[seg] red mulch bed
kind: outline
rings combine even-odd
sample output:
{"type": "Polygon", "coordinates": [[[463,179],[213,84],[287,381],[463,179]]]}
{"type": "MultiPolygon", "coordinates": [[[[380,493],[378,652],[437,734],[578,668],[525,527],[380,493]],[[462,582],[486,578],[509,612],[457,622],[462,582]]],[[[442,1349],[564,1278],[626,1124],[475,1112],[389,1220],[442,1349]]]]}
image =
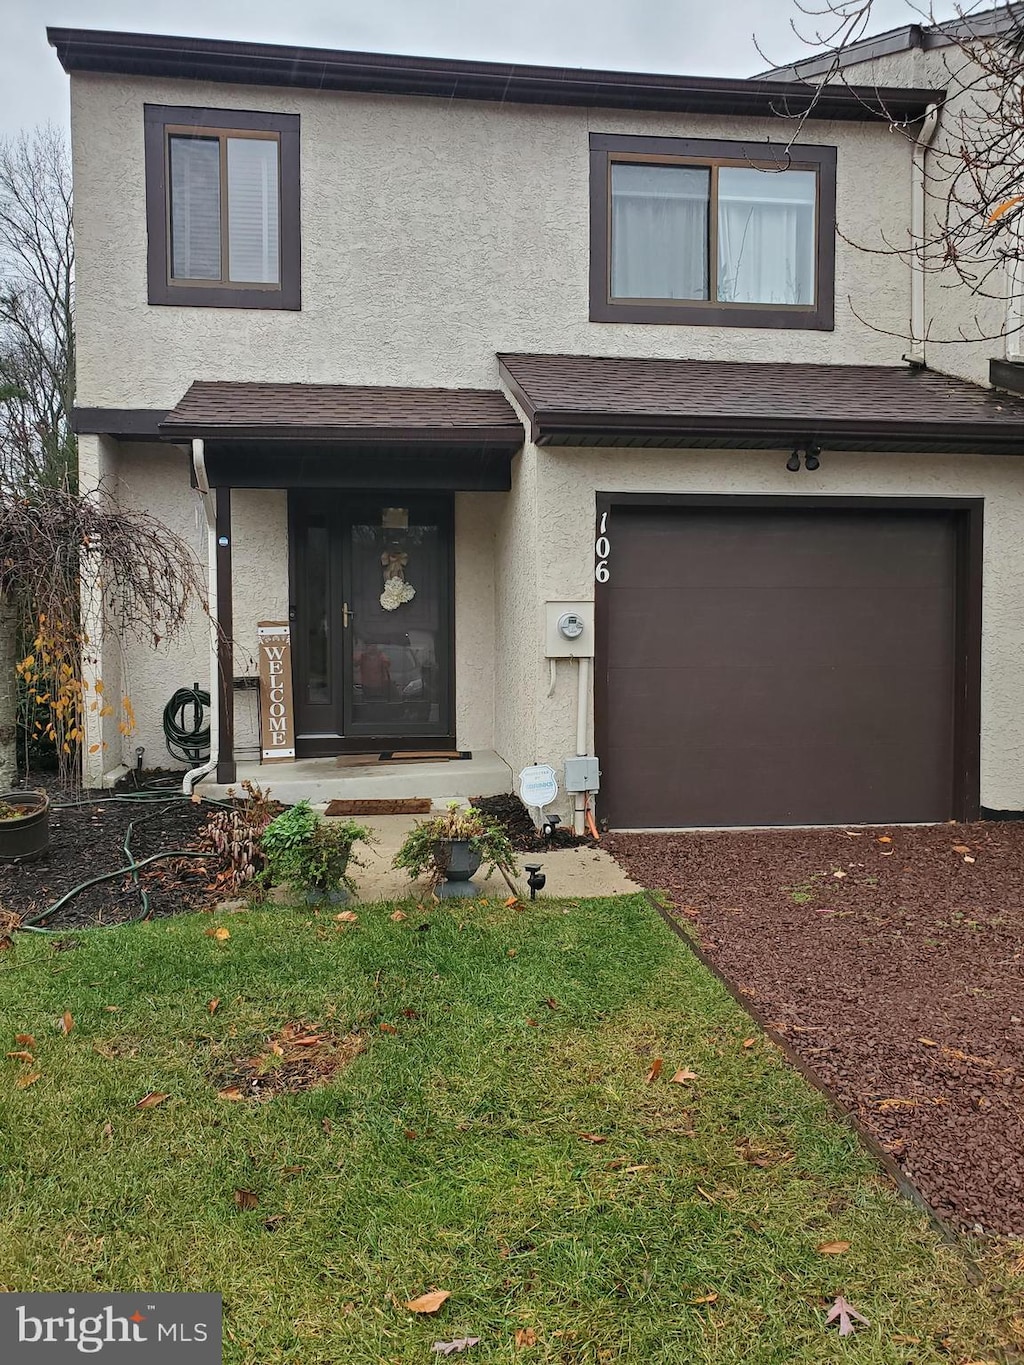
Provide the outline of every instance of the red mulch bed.
{"type": "Polygon", "coordinates": [[[604,844],[638,882],[668,892],[674,909],[729,981],[745,993],[846,1106],[874,1133],[940,1216],[955,1226],[1001,1234],[1024,1234],[1024,822],[847,831],[830,829],[608,836],[604,844]]]}

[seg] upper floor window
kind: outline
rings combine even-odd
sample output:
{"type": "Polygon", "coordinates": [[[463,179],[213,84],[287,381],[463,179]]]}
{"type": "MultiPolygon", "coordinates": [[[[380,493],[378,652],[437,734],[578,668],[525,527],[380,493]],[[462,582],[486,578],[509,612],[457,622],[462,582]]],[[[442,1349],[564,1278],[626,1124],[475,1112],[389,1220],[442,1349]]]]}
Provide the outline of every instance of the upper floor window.
{"type": "Polygon", "coordinates": [[[834,323],[835,148],[797,147],[775,159],[765,159],[762,150],[740,143],[591,134],[591,320],[729,326],[831,329],[834,323]]]}
{"type": "Polygon", "coordinates": [[[250,308],[296,309],[300,307],[298,116],[147,105],[145,109],[149,287],[149,303],[250,308]]]}

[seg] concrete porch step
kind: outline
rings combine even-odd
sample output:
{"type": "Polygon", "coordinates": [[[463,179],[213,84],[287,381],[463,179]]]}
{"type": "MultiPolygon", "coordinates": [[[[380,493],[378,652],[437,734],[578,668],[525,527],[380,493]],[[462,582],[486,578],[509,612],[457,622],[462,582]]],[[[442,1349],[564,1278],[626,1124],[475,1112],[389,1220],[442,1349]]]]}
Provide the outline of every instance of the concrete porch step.
{"type": "MultiPolygon", "coordinates": [[[[238,792],[246,779],[255,783],[285,805],[308,799],[314,805],[333,800],[428,798],[438,807],[447,801],[502,794],[513,790],[511,769],[494,751],[480,750],[467,760],[379,763],[370,758],[364,767],[339,766],[333,758],[304,759],[293,762],[261,764],[257,761],[238,761],[237,778],[231,789],[238,792]]],[[[214,797],[226,795],[230,787],[205,779],[197,789],[204,795],[214,797]]]]}

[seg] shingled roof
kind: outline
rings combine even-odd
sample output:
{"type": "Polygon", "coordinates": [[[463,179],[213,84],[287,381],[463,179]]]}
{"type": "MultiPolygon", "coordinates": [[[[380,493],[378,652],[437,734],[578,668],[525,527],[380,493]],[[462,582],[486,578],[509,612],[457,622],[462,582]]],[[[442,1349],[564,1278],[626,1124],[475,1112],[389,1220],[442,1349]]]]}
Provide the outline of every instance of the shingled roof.
{"type": "Polygon", "coordinates": [[[498,357],[501,376],[531,420],[533,441],[541,445],[634,445],[638,446],[779,448],[805,439],[836,449],[1024,454],[1024,401],[923,368],[645,359],[504,353],[498,357]]]}
{"type": "Polygon", "coordinates": [[[196,381],[160,424],[160,433],[167,437],[219,439],[244,438],[380,442],[427,441],[477,445],[489,443],[515,449],[523,442],[523,425],[506,397],[498,390],[365,386],[329,384],[196,381]]]}

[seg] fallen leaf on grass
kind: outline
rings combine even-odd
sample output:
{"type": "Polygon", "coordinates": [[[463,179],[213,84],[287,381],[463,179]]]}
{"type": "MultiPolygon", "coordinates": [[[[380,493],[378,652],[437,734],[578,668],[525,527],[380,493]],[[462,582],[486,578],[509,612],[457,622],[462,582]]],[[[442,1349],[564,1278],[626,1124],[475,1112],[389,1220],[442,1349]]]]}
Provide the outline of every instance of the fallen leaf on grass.
{"type": "Polygon", "coordinates": [[[329,1117],[325,1117],[321,1119],[321,1129],[326,1134],[332,1133],[333,1129],[333,1125],[329,1117]]]}
{"type": "Polygon", "coordinates": [[[831,1307],[826,1318],[826,1326],[838,1320],[840,1336],[847,1336],[853,1334],[855,1330],[854,1322],[858,1322],[866,1326],[870,1326],[870,1322],[853,1307],[843,1296],[839,1294],[831,1307]]]}
{"type": "Polygon", "coordinates": [[[419,1136],[417,1130],[408,1129],[404,1130],[404,1135],[407,1140],[417,1140],[419,1136]]]}
{"type": "Polygon", "coordinates": [[[539,1026],[537,1020],[529,1018],[525,1021],[527,1026],[535,1028],[539,1026]]]}
{"type": "Polygon", "coordinates": [[[120,1007],[115,1005],[106,1005],[103,1007],[106,1012],[120,1012],[120,1007]]]}
{"type": "Polygon", "coordinates": [[[515,1348],[520,1349],[531,1347],[537,1344],[537,1335],[534,1329],[530,1328],[524,1328],[516,1331],[514,1340],[515,1348]]]}
{"type": "Polygon", "coordinates": [[[412,1020],[418,1019],[420,1016],[418,1011],[411,1007],[405,1007],[402,1011],[403,1017],[412,1020]]]}
{"type": "Polygon", "coordinates": [[[234,1085],[223,1088],[217,1092],[219,1099],[230,1101],[239,1101],[244,1099],[244,1095],[239,1087],[234,1085]]]}
{"type": "Polygon", "coordinates": [[[517,907],[519,904],[518,897],[514,895],[510,895],[504,902],[506,908],[510,908],[517,907]]]}
{"type": "Polygon", "coordinates": [[[41,1073],[36,1072],[28,1075],[23,1075],[17,1078],[16,1083],[16,1088],[25,1088],[33,1084],[40,1079],[41,1073]]]}
{"type": "Polygon", "coordinates": [[[694,1305],[709,1304],[717,1302],[719,1295],[713,1292],[690,1300],[690,1303],[694,1305]]]}
{"type": "Polygon", "coordinates": [[[400,922],[406,919],[407,915],[402,910],[395,910],[389,917],[392,922],[400,922]]]}
{"type": "Polygon", "coordinates": [[[404,1303],[404,1307],[412,1312],[420,1314],[432,1314],[438,1311],[451,1295],[449,1290],[435,1290],[421,1295],[404,1303]]]}
{"type": "Polygon", "coordinates": [[[133,1106],[139,1109],[146,1109],[155,1107],[161,1104],[169,1098],[169,1094],[161,1092],[149,1092],[133,1106]]]}
{"type": "Polygon", "coordinates": [[[586,1132],[582,1132],[578,1134],[580,1139],[594,1145],[605,1144],[608,1140],[607,1136],[586,1132]]]}
{"type": "Polygon", "coordinates": [[[0,952],[11,950],[14,948],[14,942],[10,935],[5,934],[0,937],[0,952]]]}
{"type": "Polygon", "coordinates": [[[58,1027],[61,1032],[66,1035],[70,1034],[74,1026],[74,1021],[70,1012],[65,1010],[58,1022],[58,1027]]]}
{"type": "Polygon", "coordinates": [[[101,1136],[105,1139],[110,1141],[113,1137],[113,1130],[112,1125],[108,1120],[101,1131],[101,1136]]]}
{"type": "Polygon", "coordinates": [[[839,1255],[844,1253],[850,1249],[851,1243],[847,1241],[834,1241],[823,1243],[817,1247],[818,1253],[822,1255],[839,1255]]]}
{"type": "Polygon", "coordinates": [[[381,1032],[388,1034],[398,1034],[398,1029],[393,1025],[382,1021],[379,1026],[381,1032]]]}
{"type": "Polygon", "coordinates": [[[218,941],[223,942],[230,938],[230,931],[225,927],[222,926],[214,929],[212,928],[205,931],[205,936],[214,938],[218,941]]]}
{"type": "Polygon", "coordinates": [[[677,1083],[682,1084],[697,1079],[697,1073],[684,1068],[676,1071],[674,1075],[670,1078],[672,1083],[677,1083]]]}
{"type": "Polygon", "coordinates": [[[550,1011],[557,1011],[559,1007],[557,1002],[553,997],[548,997],[543,999],[541,1003],[545,1005],[550,1011]]]}
{"type": "Polygon", "coordinates": [[[349,910],[338,913],[335,917],[335,921],[343,923],[354,923],[358,921],[358,914],[352,911],[349,910]]]}
{"type": "Polygon", "coordinates": [[[35,1060],[33,1055],[30,1051],[24,1050],[10,1051],[5,1055],[9,1058],[16,1059],[25,1062],[32,1062],[35,1060]]]}
{"type": "Polygon", "coordinates": [[[648,1072],[646,1078],[646,1083],[650,1084],[659,1077],[663,1068],[663,1059],[659,1057],[654,1059],[648,1072]]]}
{"type": "Polygon", "coordinates": [[[480,1337],[463,1337],[446,1342],[442,1341],[434,1341],[431,1351],[448,1356],[463,1351],[479,1343],[480,1337]]]}
{"type": "Polygon", "coordinates": [[[220,1004],[220,998],[214,998],[208,1001],[207,1007],[208,1013],[213,1016],[220,1004]]]}
{"type": "Polygon", "coordinates": [[[751,1049],[755,1044],[757,1038],[751,1037],[742,1041],[742,1047],[745,1049],[751,1049]]]}
{"type": "Polygon", "coordinates": [[[19,1033],[15,1035],[15,1042],[20,1046],[31,1048],[36,1046],[36,1041],[33,1035],[26,1033],[19,1033]]]}
{"type": "Polygon", "coordinates": [[[237,1187],[234,1191],[234,1202],[239,1209],[248,1210],[257,1207],[260,1201],[258,1195],[254,1192],[250,1190],[237,1187]]]}

